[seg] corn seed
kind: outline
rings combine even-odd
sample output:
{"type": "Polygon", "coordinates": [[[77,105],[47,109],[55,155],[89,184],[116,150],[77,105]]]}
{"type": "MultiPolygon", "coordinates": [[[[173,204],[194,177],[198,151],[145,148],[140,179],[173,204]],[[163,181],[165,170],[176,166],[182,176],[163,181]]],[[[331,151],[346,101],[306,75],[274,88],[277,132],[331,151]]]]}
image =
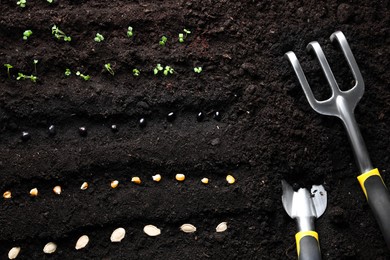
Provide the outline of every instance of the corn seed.
{"type": "Polygon", "coordinates": [[[56,186],[53,188],[53,192],[58,195],[61,194],[62,190],[61,186],[56,186]]]}
{"type": "Polygon", "coordinates": [[[10,199],[12,197],[11,192],[12,191],[7,191],[3,193],[3,198],[8,199],[10,199]]]}
{"type": "Polygon", "coordinates": [[[161,175],[159,174],[157,174],[153,176],[152,177],[155,182],[159,182],[161,179],[161,175]]]}
{"type": "Polygon", "coordinates": [[[36,188],[34,188],[30,190],[30,196],[32,197],[36,197],[38,194],[38,189],[36,188]]]}
{"type": "Polygon", "coordinates": [[[179,181],[184,181],[185,179],[185,175],[183,174],[176,174],[176,180],[179,181]]]}
{"type": "Polygon", "coordinates": [[[88,187],[89,186],[87,182],[85,182],[81,185],[80,189],[82,190],[86,190],[88,187]]]}
{"type": "Polygon", "coordinates": [[[141,179],[138,177],[132,177],[131,181],[134,183],[139,184],[141,184],[141,179]]]}
{"type": "Polygon", "coordinates": [[[209,180],[208,178],[202,178],[201,181],[203,184],[208,184],[209,180]]]}
{"type": "Polygon", "coordinates": [[[235,178],[231,175],[227,175],[226,180],[229,184],[231,184],[235,183],[235,178]]]}
{"type": "Polygon", "coordinates": [[[111,187],[113,188],[115,188],[119,185],[119,181],[115,180],[111,182],[111,187]]]}

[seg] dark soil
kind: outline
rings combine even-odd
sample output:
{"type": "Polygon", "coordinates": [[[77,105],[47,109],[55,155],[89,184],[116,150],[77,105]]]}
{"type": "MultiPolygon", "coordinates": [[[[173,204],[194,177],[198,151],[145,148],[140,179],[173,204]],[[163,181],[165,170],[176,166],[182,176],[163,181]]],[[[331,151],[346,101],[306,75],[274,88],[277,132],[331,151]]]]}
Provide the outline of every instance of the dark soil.
{"type": "Polygon", "coordinates": [[[309,107],[290,65],[283,56],[286,51],[294,50],[318,96],[325,96],[327,87],[317,62],[309,59],[304,50],[307,43],[317,39],[323,47],[338,81],[344,89],[351,85],[352,77],[341,53],[332,48],[328,38],[335,30],[342,30],[348,39],[366,83],[366,92],[355,112],[374,165],[381,170],[385,183],[390,186],[389,168],[390,124],[390,20],[389,1],[251,1],[157,1],[59,0],[51,5],[43,0],[28,0],[24,10],[16,5],[16,0],[2,0],[0,7],[0,61],[14,65],[10,80],[2,64],[0,78],[0,191],[12,190],[11,200],[2,199],[0,213],[0,259],[6,259],[10,248],[17,245],[22,248],[18,259],[295,259],[295,222],[285,213],[281,201],[281,180],[285,179],[297,187],[324,184],[328,192],[328,209],[316,223],[324,259],[389,259],[389,253],[356,179],[358,173],[346,135],[339,119],[318,115],[309,107]],[[33,59],[38,59],[37,69],[38,83],[16,80],[18,71],[29,75],[34,72],[33,59]],[[172,66],[176,72],[166,77],[152,75],[157,63],[172,66]],[[51,34],[51,27],[55,24],[73,39],[69,43],[56,40],[51,34]],[[113,244],[109,239],[111,232],[118,227],[126,228],[126,237],[121,243],[113,244]],[[162,234],[151,239],[141,231],[149,223],[162,228],[162,234]],[[80,252],[74,249],[75,241],[84,233],[90,237],[90,244],[80,252]],[[51,257],[41,251],[49,240],[58,243],[58,250],[51,257]],[[193,234],[185,234],[178,229],[184,223],[191,223],[199,229],[193,234]],[[185,27],[192,32],[181,45],[176,39],[185,27]],[[228,231],[215,234],[216,224],[228,221],[228,231]],[[113,77],[102,69],[105,63],[111,63],[115,73],[113,77]],[[188,177],[182,184],[173,179],[178,171],[188,177]],[[229,186],[224,179],[230,172],[238,181],[229,186]],[[36,186],[39,190],[38,198],[30,198],[27,193],[36,186]],[[101,44],[92,40],[98,31],[106,38],[101,44]],[[92,77],[86,82],[75,75],[77,70],[92,77]],[[153,182],[150,177],[158,172],[164,177],[160,183],[153,182]],[[132,176],[139,176],[144,182],[138,186],[130,182],[132,176]],[[21,38],[26,29],[34,31],[27,42],[21,38]],[[51,189],[57,185],[62,185],[63,193],[56,196],[51,189]],[[134,38],[126,38],[128,25],[134,27],[134,38]],[[169,38],[165,47],[157,43],[163,34],[169,38]],[[31,140],[21,141],[22,131],[30,132],[31,140]],[[56,136],[48,135],[49,125],[56,125],[56,136]],[[109,183],[115,179],[120,181],[118,189],[111,189],[109,183]],[[176,120],[167,122],[167,113],[176,112],[176,120]],[[79,190],[83,181],[91,183],[89,190],[79,190]],[[78,129],[83,126],[87,128],[87,136],[80,136],[78,129]],[[132,75],[133,67],[142,70],[138,78],[132,75]],[[219,122],[212,117],[217,110],[223,116],[219,122]],[[208,186],[199,182],[202,177],[211,178],[208,186]],[[202,74],[193,73],[194,66],[202,66],[202,74]],[[204,112],[204,121],[197,122],[198,112],[204,112]],[[146,118],[146,126],[139,127],[139,118],[146,118]],[[74,73],[69,77],[63,75],[67,67],[74,73]],[[118,132],[111,131],[111,124],[118,125],[118,132]]]}

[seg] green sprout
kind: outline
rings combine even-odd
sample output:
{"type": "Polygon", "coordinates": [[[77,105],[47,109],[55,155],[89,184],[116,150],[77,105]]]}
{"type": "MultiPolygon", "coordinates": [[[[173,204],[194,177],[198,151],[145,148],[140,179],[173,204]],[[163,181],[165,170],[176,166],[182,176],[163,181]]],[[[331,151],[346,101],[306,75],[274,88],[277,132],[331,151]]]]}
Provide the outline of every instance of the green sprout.
{"type": "Polygon", "coordinates": [[[55,25],[53,25],[52,30],[52,35],[56,36],[54,37],[60,40],[61,39],[62,39],[66,42],[70,42],[72,37],[68,36],[55,25]]]}
{"type": "Polygon", "coordinates": [[[36,76],[32,75],[29,76],[25,75],[24,74],[19,72],[18,75],[17,80],[24,80],[29,79],[33,82],[35,83],[36,82],[38,78],[36,76]]]}
{"type": "Polygon", "coordinates": [[[168,66],[166,66],[163,72],[163,73],[166,77],[168,74],[173,74],[174,73],[174,69],[172,67],[168,66]]]}
{"type": "Polygon", "coordinates": [[[140,70],[139,70],[135,68],[136,69],[132,69],[134,70],[132,71],[134,76],[137,77],[140,75],[140,70]]]}
{"type": "Polygon", "coordinates": [[[113,77],[115,73],[114,72],[112,68],[111,69],[111,64],[109,63],[105,64],[104,65],[105,68],[113,77]]]}
{"type": "Polygon", "coordinates": [[[163,70],[164,69],[161,64],[157,64],[155,68],[154,69],[154,75],[158,74],[158,72],[163,70]]]}
{"type": "Polygon", "coordinates": [[[68,68],[66,68],[65,73],[66,76],[70,76],[71,74],[71,70],[68,68]]]}
{"type": "Polygon", "coordinates": [[[7,69],[7,73],[9,80],[10,78],[10,69],[14,67],[10,64],[4,64],[4,65],[7,69]]]}
{"type": "Polygon", "coordinates": [[[195,73],[201,73],[202,71],[202,67],[195,67],[194,70],[195,73]]]}
{"type": "Polygon", "coordinates": [[[27,40],[32,34],[32,31],[30,30],[26,30],[25,32],[24,30],[23,36],[23,40],[27,40]]]}
{"type": "Polygon", "coordinates": [[[192,32],[187,29],[185,29],[183,30],[185,34],[181,33],[179,35],[178,39],[180,43],[183,43],[185,38],[188,37],[186,36],[192,32]]]}
{"type": "Polygon", "coordinates": [[[95,42],[102,42],[104,39],[103,35],[99,34],[101,33],[96,33],[96,35],[94,39],[95,42]]]}
{"type": "Polygon", "coordinates": [[[133,28],[130,26],[129,26],[127,31],[127,35],[129,38],[133,36],[133,28]]]}
{"type": "Polygon", "coordinates": [[[34,59],[33,61],[34,65],[34,71],[36,75],[37,73],[37,69],[36,65],[38,62],[39,61],[34,59]]]}
{"type": "Polygon", "coordinates": [[[77,70],[76,75],[81,77],[82,78],[86,81],[87,81],[91,78],[90,77],[89,75],[85,75],[81,73],[78,71],[77,70]]]}
{"type": "Polygon", "coordinates": [[[48,3],[51,4],[55,1],[53,0],[47,0],[48,3]]]}
{"type": "Polygon", "coordinates": [[[27,2],[26,0],[19,0],[17,3],[17,5],[21,7],[22,8],[24,8],[26,6],[27,2]]]}
{"type": "Polygon", "coordinates": [[[164,46],[165,46],[165,45],[167,41],[167,37],[166,36],[162,36],[159,42],[159,45],[164,46]]]}

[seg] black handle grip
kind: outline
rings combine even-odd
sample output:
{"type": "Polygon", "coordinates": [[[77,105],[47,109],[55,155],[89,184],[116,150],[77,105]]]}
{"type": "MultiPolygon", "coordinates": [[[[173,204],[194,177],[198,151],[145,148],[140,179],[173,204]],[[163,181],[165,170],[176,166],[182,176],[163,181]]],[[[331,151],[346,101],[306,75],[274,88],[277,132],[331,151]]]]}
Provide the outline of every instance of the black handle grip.
{"type": "Polygon", "coordinates": [[[321,260],[321,256],[317,233],[313,231],[306,231],[297,233],[296,238],[298,257],[299,260],[321,260]]]}
{"type": "Polygon", "coordinates": [[[389,192],[382,179],[378,171],[378,174],[371,175],[366,178],[361,183],[362,187],[365,192],[368,202],[379,226],[385,239],[385,242],[390,250],[390,196],[389,192]]]}

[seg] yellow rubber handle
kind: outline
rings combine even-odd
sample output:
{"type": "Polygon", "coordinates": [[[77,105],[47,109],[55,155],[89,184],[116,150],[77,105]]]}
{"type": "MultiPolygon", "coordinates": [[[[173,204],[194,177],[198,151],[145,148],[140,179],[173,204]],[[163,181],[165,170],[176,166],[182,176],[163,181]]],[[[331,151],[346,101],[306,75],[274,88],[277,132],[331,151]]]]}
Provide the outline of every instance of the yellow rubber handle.
{"type": "Polygon", "coordinates": [[[304,238],[309,236],[310,237],[315,239],[317,243],[314,244],[314,246],[318,248],[318,253],[319,251],[320,245],[318,241],[318,233],[314,231],[310,230],[308,231],[301,231],[295,234],[295,240],[297,244],[297,248],[298,258],[300,259],[302,258],[301,253],[301,245],[303,244],[301,240],[304,238]]]}
{"type": "Polygon", "coordinates": [[[357,178],[366,197],[368,200],[368,196],[366,188],[364,184],[367,179],[372,176],[379,176],[382,181],[383,185],[385,185],[381,176],[378,169],[376,168],[372,170],[362,174],[359,176],[357,178]]]}
{"type": "Polygon", "coordinates": [[[379,226],[385,239],[387,245],[390,250],[390,194],[378,170],[379,169],[374,169],[362,174],[358,176],[358,180],[374,215],[379,226]]]}

